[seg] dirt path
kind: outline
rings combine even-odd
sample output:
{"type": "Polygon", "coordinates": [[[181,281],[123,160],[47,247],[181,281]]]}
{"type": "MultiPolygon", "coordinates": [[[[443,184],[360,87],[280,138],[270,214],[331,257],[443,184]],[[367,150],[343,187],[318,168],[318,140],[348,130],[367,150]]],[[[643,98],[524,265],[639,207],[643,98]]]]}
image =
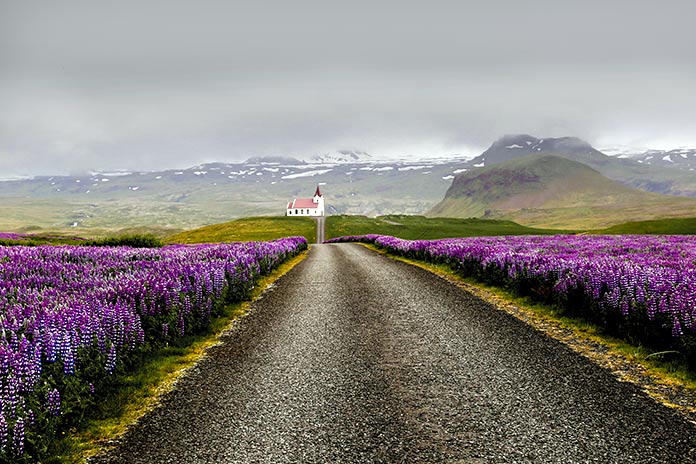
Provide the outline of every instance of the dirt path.
{"type": "Polygon", "coordinates": [[[695,462],[696,428],[675,413],[653,401],[632,385],[619,382],[609,373],[510,316],[424,270],[384,257],[355,244],[315,245],[307,258],[252,306],[256,308],[230,331],[163,401],[163,405],[144,418],[111,454],[94,461],[108,463],[332,462],[597,463],[630,463],[695,462]]]}

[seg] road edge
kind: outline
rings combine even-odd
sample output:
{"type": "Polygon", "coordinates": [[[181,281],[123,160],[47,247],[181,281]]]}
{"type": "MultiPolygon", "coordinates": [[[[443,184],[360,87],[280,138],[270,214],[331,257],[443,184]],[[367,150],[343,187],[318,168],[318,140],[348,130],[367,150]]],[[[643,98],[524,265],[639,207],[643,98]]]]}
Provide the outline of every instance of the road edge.
{"type": "Polygon", "coordinates": [[[502,289],[472,282],[441,267],[424,262],[405,258],[391,254],[373,245],[360,243],[364,247],[385,256],[425,270],[489,303],[498,310],[507,313],[549,337],[562,343],[599,366],[610,371],[617,380],[634,384],[654,400],[667,407],[678,412],[687,420],[696,426],[696,391],[688,387],[677,378],[659,374],[642,363],[639,358],[631,358],[616,349],[610,337],[594,336],[563,323],[560,319],[541,314],[522,303],[502,289]]]}

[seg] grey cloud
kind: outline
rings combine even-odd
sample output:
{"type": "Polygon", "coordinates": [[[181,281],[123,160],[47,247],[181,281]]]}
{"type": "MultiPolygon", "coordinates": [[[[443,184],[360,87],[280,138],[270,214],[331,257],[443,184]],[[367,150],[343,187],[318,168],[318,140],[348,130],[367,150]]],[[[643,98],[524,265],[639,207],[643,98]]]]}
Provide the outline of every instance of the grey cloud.
{"type": "Polygon", "coordinates": [[[477,151],[505,132],[525,132],[546,136],[575,135],[600,143],[696,143],[696,118],[691,110],[696,103],[696,55],[691,33],[696,4],[684,1],[659,3],[635,1],[433,2],[22,2],[0,1],[0,170],[8,174],[68,171],[84,168],[149,169],[190,165],[209,159],[231,160],[262,154],[309,154],[349,146],[377,153],[409,156],[421,152],[441,153],[477,151]]]}

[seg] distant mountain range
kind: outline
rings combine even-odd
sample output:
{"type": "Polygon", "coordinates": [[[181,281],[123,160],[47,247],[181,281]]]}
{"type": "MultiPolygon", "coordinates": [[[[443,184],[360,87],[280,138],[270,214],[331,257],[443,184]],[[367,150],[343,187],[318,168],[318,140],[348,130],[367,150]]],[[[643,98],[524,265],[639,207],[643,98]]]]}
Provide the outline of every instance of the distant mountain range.
{"type": "Polygon", "coordinates": [[[248,159],[242,164],[253,164],[257,163],[266,164],[280,164],[289,165],[312,164],[342,164],[363,163],[375,161],[373,157],[367,152],[355,150],[336,150],[338,151],[329,152],[312,156],[307,158],[303,158],[276,156],[254,157],[248,159]]]}
{"type": "Polygon", "coordinates": [[[682,169],[683,170],[696,171],[696,148],[684,148],[672,150],[650,150],[636,154],[621,155],[623,157],[631,159],[639,163],[648,165],[682,169]]]}
{"type": "Polygon", "coordinates": [[[252,158],[240,163],[210,163],[185,169],[150,172],[127,172],[93,173],[77,176],[43,176],[24,180],[0,181],[0,203],[2,207],[0,230],[14,230],[38,227],[49,229],[73,228],[76,234],[82,229],[110,229],[153,225],[174,229],[191,228],[246,216],[283,215],[288,201],[299,196],[311,196],[319,183],[326,196],[327,208],[330,213],[375,215],[395,213],[408,214],[422,214],[442,199],[455,175],[462,171],[463,159],[392,161],[372,161],[366,153],[348,152],[340,159],[333,154],[305,160],[279,157],[252,158]]]}
{"type": "Polygon", "coordinates": [[[368,152],[353,150],[340,150],[336,151],[314,156],[307,161],[311,163],[338,163],[342,164],[351,163],[361,163],[374,161],[374,158],[368,152]]]}
{"type": "Polygon", "coordinates": [[[675,197],[696,197],[696,149],[608,156],[578,138],[570,137],[541,139],[527,135],[507,135],[496,141],[485,151],[473,159],[456,158],[403,160],[380,160],[363,151],[341,150],[301,159],[290,157],[255,157],[240,163],[210,163],[180,170],[168,169],[156,172],[128,172],[92,173],[79,176],[48,176],[0,182],[0,230],[25,230],[37,227],[49,229],[110,229],[153,225],[173,229],[190,228],[246,216],[283,214],[285,204],[294,197],[311,195],[318,183],[326,195],[328,211],[333,214],[424,214],[506,217],[523,223],[562,226],[573,221],[570,214],[598,218],[592,224],[611,224],[627,219],[696,215],[689,202],[675,197]],[[567,170],[563,178],[543,170],[540,164],[567,170]],[[600,214],[598,201],[602,196],[615,199],[611,206],[605,201],[600,214]],[[646,193],[668,195],[669,201],[661,202],[656,195],[640,196],[646,193]],[[563,166],[556,158],[576,163],[563,166]],[[640,212],[639,204],[646,205],[645,214],[640,212]],[[495,183],[510,182],[506,188],[495,183]]]}

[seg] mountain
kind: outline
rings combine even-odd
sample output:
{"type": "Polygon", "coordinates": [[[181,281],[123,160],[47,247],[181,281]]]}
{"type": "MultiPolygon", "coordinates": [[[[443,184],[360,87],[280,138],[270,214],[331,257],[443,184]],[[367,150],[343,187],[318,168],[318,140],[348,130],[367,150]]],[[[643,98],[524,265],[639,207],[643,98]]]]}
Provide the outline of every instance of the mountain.
{"type": "Polygon", "coordinates": [[[253,158],[241,163],[209,163],[179,170],[167,169],[155,172],[107,172],[68,176],[44,176],[35,178],[0,182],[0,203],[2,207],[0,218],[0,232],[29,227],[52,229],[72,228],[75,234],[92,229],[109,229],[152,225],[180,229],[228,221],[240,217],[284,214],[287,202],[298,196],[311,196],[318,183],[326,197],[327,210],[334,214],[358,214],[372,216],[384,214],[422,214],[442,199],[454,176],[467,168],[462,168],[463,159],[388,161],[371,161],[366,153],[344,152],[345,162],[338,162],[334,156],[324,158],[325,162],[309,163],[292,158],[253,158]],[[360,161],[348,162],[355,154],[360,161]]]}
{"type": "Polygon", "coordinates": [[[641,164],[665,167],[691,171],[696,171],[696,147],[682,147],[677,149],[665,150],[649,149],[644,147],[626,146],[611,146],[609,147],[603,147],[601,151],[605,154],[619,158],[626,158],[641,164]]]}
{"type": "Polygon", "coordinates": [[[594,148],[588,143],[576,137],[568,137],[540,139],[524,134],[518,135],[506,135],[495,141],[484,153],[468,162],[473,165],[482,166],[497,164],[532,154],[543,153],[554,154],[582,162],[602,163],[608,157],[594,148]]]}
{"type": "Polygon", "coordinates": [[[243,164],[248,165],[262,165],[260,164],[275,165],[283,164],[290,165],[298,165],[304,162],[292,157],[274,156],[264,156],[262,157],[253,157],[246,160],[243,164]]]}
{"type": "Polygon", "coordinates": [[[671,150],[648,150],[640,153],[624,155],[625,157],[645,165],[664,167],[692,171],[696,171],[696,148],[682,148],[671,150]]]}
{"type": "Polygon", "coordinates": [[[671,156],[672,162],[648,162],[654,158],[642,160],[626,156],[622,157],[608,156],[581,139],[570,137],[540,139],[524,134],[519,135],[506,135],[496,141],[485,152],[465,164],[468,169],[494,165],[533,154],[550,154],[586,164],[607,177],[628,186],[651,192],[672,195],[696,197],[696,172],[684,168],[678,158],[685,159],[680,156],[671,156]]]}
{"type": "MultiPolygon", "coordinates": [[[[30,227],[56,230],[70,228],[74,234],[90,234],[89,230],[147,226],[181,229],[228,221],[240,217],[283,214],[286,203],[295,197],[311,195],[319,183],[326,197],[327,210],[334,214],[357,214],[371,216],[389,214],[423,214],[442,201],[455,176],[472,174],[532,154],[546,154],[550,151],[573,161],[582,161],[607,177],[647,191],[696,196],[696,173],[683,168],[665,167],[627,158],[623,159],[606,156],[578,138],[539,139],[526,135],[504,137],[475,159],[449,157],[402,160],[378,160],[366,152],[341,150],[305,160],[288,157],[269,157],[251,158],[241,163],[208,163],[184,169],[164,169],[154,172],[93,172],[80,175],[39,177],[27,179],[0,181],[0,232],[30,227]]],[[[484,204],[474,214],[481,214],[492,207],[484,204]]],[[[635,220],[645,216],[637,210],[635,218],[623,213],[628,219],[635,220]]],[[[671,157],[675,162],[685,159],[680,155],[671,157]]]]}
{"type": "Polygon", "coordinates": [[[598,171],[582,163],[558,156],[545,154],[531,154],[457,175],[442,201],[429,212],[430,216],[453,217],[482,217],[511,220],[529,226],[574,229],[598,228],[630,220],[696,216],[696,199],[676,197],[650,193],[623,185],[604,176],[598,171]]]}
{"type": "Polygon", "coordinates": [[[336,151],[314,156],[310,158],[307,162],[321,164],[333,164],[360,163],[374,161],[373,157],[368,152],[353,150],[339,150],[336,151]]]}

